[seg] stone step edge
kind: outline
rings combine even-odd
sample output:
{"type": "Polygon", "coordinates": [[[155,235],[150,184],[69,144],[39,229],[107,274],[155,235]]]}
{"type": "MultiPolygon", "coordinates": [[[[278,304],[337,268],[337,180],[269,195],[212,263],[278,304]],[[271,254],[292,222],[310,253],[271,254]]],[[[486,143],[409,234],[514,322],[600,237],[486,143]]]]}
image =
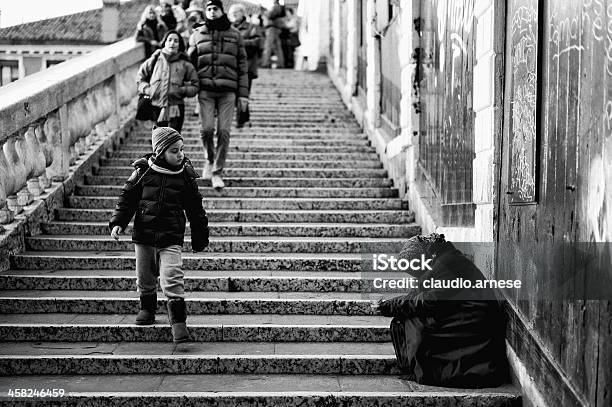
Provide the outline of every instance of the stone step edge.
{"type": "MultiPolygon", "coordinates": [[[[85,405],[92,407],[103,406],[121,406],[142,407],[154,405],[169,407],[177,407],[201,405],[212,405],[220,407],[241,406],[304,406],[308,405],[325,406],[346,406],[361,407],[386,406],[421,407],[425,405],[435,407],[521,407],[521,395],[517,390],[505,390],[483,392],[464,390],[455,392],[443,391],[415,391],[408,388],[404,390],[380,391],[312,391],[308,390],[286,391],[251,391],[235,392],[219,391],[199,392],[189,391],[171,392],[167,391],[95,392],[68,392],[63,398],[29,399],[6,397],[7,391],[0,392],[0,407],[32,407],[34,399],[39,402],[38,406],[47,404],[52,406],[85,405]]],[[[294,375],[296,378],[313,375],[294,375]]],[[[324,375],[328,377],[337,377],[341,375],[324,375]]],[[[235,375],[226,375],[230,378],[235,375]]]]}

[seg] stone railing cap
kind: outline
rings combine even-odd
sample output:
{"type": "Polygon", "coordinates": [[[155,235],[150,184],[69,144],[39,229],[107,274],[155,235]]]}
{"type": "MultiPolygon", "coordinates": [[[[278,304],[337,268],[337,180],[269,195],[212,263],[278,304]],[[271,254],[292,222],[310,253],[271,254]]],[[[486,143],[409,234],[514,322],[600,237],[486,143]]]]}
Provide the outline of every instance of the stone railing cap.
{"type": "Polygon", "coordinates": [[[144,60],[144,48],[142,44],[135,42],[134,38],[128,38],[57,65],[24,78],[0,88],[0,143],[7,139],[10,135],[60,107],[86,91],[125,69],[144,60]]]}

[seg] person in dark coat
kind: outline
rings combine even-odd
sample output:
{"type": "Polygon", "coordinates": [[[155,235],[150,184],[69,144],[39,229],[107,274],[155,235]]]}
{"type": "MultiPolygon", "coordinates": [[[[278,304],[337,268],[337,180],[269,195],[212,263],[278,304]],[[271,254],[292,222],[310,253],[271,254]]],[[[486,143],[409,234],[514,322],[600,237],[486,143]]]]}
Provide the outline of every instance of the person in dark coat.
{"type": "Polygon", "coordinates": [[[186,214],[191,226],[191,245],[194,252],[203,251],[208,245],[209,234],[208,221],[196,180],[198,176],[190,162],[183,152],[183,140],[181,134],[169,127],[157,127],[152,132],[153,153],[148,154],[134,162],[135,169],[123,188],[110,221],[111,237],[116,239],[125,231],[130,220],[135,216],[131,240],[135,243],[137,284],[140,297],[140,311],[136,318],[136,325],[154,325],[157,300],[157,278],[160,277],[160,285],[168,300],[167,305],[174,341],[183,342],[190,339],[186,324],[186,317],[184,281],[181,252],[184,241],[186,214]]]}
{"type": "Polygon", "coordinates": [[[145,7],[142,14],[139,22],[137,26],[136,41],[144,43],[145,49],[145,57],[148,58],[152,55],[154,51],[160,48],[160,43],[165,34],[168,29],[157,13],[154,7],[149,5],[150,6],[145,7]]]}
{"type": "Polygon", "coordinates": [[[486,280],[479,269],[460,251],[444,239],[443,235],[433,234],[429,236],[417,236],[410,239],[403,248],[400,258],[409,260],[423,257],[432,259],[429,270],[410,273],[419,281],[418,287],[407,294],[374,304],[373,308],[383,315],[394,317],[391,323],[391,334],[399,366],[412,380],[428,385],[464,388],[496,387],[508,381],[508,369],[505,351],[505,314],[492,289],[478,288],[423,288],[424,282],[432,279],[449,282],[461,278],[475,285],[477,280],[486,280]]]}
{"type": "MultiPolygon", "coordinates": [[[[228,17],[234,27],[239,30],[243,38],[246,53],[248,62],[248,83],[249,97],[253,80],[258,77],[258,71],[259,57],[262,51],[262,39],[259,27],[247,21],[246,12],[243,5],[236,3],[231,6],[228,12],[228,17]]],[[[237,127],[243,127],[245,123],[249,122],[250,118],[250,113],[248,107],[246,111],[237,110],[237,127]]]]}
{"type": "Polygon", "coordinates": [[[208,0],[205,7],[205,20],[203,25],[196,27],[189,40],[189,55],[196,68],[200,83],[199,99],[202,141],[207,152],[207,160],[203,169],[203,179],[210,179],[213,187],[218,190],[225,186],[222,178],[222,174],[230,142],[230,131],[237,99],[240,109],[246,110],[248,106],[248,72],[247,57],[242,36],[238,30],[232,26],[223,9],[222,0],[208,0]],[[217,145],[214,144],[215,124],[216,122],[217,145]],[[214,119],[217,112],[217,120],[214,119]]]}

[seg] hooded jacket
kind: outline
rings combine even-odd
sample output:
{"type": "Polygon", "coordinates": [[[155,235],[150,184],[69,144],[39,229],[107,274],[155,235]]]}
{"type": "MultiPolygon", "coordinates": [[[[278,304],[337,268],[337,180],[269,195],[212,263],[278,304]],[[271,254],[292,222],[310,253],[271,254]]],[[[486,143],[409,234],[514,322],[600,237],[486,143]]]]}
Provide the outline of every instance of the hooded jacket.
{"type": "Polygon", "coordinates": [[[196,95],[198,91],[198,78],[194,67],[185,54],[180,52],[172,55],[163,54],[161,50],[158,50],[140,66],[137,76],[138,90],[139,94],[146,94],[150,96],[152,105],[158,107],[165,107],[171,105],[183,104],[184,97],[191,97],[196,95]]]}
{"type": "Polygon", "coordinates": [[[470,388],[499,386],[508,380],[505,350],[505,314],[493,291],[489,289],[445,288],[424,289],[423,282],[427,280],[447,281],[460,278],[471,281],[474,287],[476,281],[485,279],[479,269],[460,251],[448,242],[444,242],[443,247],[435,256],[432,265],[432,269],[419,276],[420,288],[407,295],[396,297],[381,303],[379,310],[383,315],[395,317],[392,323],[392,336],[397,322],[415,318],[419,319],[423,325],[422,341],[416,355],[417,362],[422,369],[415,377],[416,382],[431,385],[470,388]]]}
{"type": "Polygon", "coordinates": [[[239,31],[231,25],[225,14],[218,19],[211,21],[207,19],[206,23],[195,28],[189,40],[188,55],[196,67],[200,85],[200,90],[204,90],[216,92],[235,92],[238,97],[248,98],[249,94],[248,87],[248,70],[247,57],[243,39],[239,31]]]}
{"type": "Polygon", "coordinates": [[[125,184],[120,195],[109,225],[111,229],[115,226],[120,226],[124,231],[132,217],[135,216],[132,238],[133,242],[161,248],[173,245],[183,245],[186,221],[185,212],[191,226],[192,247],[194,251],[202,251],[208,244],[209,231],[206,213],[202,206],[202,197],[199,192],[196,180],[198,176],[189,160],[185,159],[183,167],[178,171],[171,171],[156,165],[152,154],[148,154],[133,163],[135,170],[125,184]]]}

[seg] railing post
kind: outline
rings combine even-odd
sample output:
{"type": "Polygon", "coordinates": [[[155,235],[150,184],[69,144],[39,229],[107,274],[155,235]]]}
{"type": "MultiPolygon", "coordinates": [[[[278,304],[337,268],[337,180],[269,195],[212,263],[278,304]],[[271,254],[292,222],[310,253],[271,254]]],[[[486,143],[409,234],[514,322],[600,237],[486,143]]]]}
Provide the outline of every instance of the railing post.
{"type": "Polygon", "coordinates": [[[67,103],[58,108],[59,118],[48,118],[48,120],[57,120],[60,122],[51,124],[52,130],[55,134],[55,137],[52,137],[53,143],[53,163],[51,168],[52,178],[53,181],[62,181],[68,178],[69,174],[70,158],[70,151],[71,137],[69,128],[67,103]]]}

